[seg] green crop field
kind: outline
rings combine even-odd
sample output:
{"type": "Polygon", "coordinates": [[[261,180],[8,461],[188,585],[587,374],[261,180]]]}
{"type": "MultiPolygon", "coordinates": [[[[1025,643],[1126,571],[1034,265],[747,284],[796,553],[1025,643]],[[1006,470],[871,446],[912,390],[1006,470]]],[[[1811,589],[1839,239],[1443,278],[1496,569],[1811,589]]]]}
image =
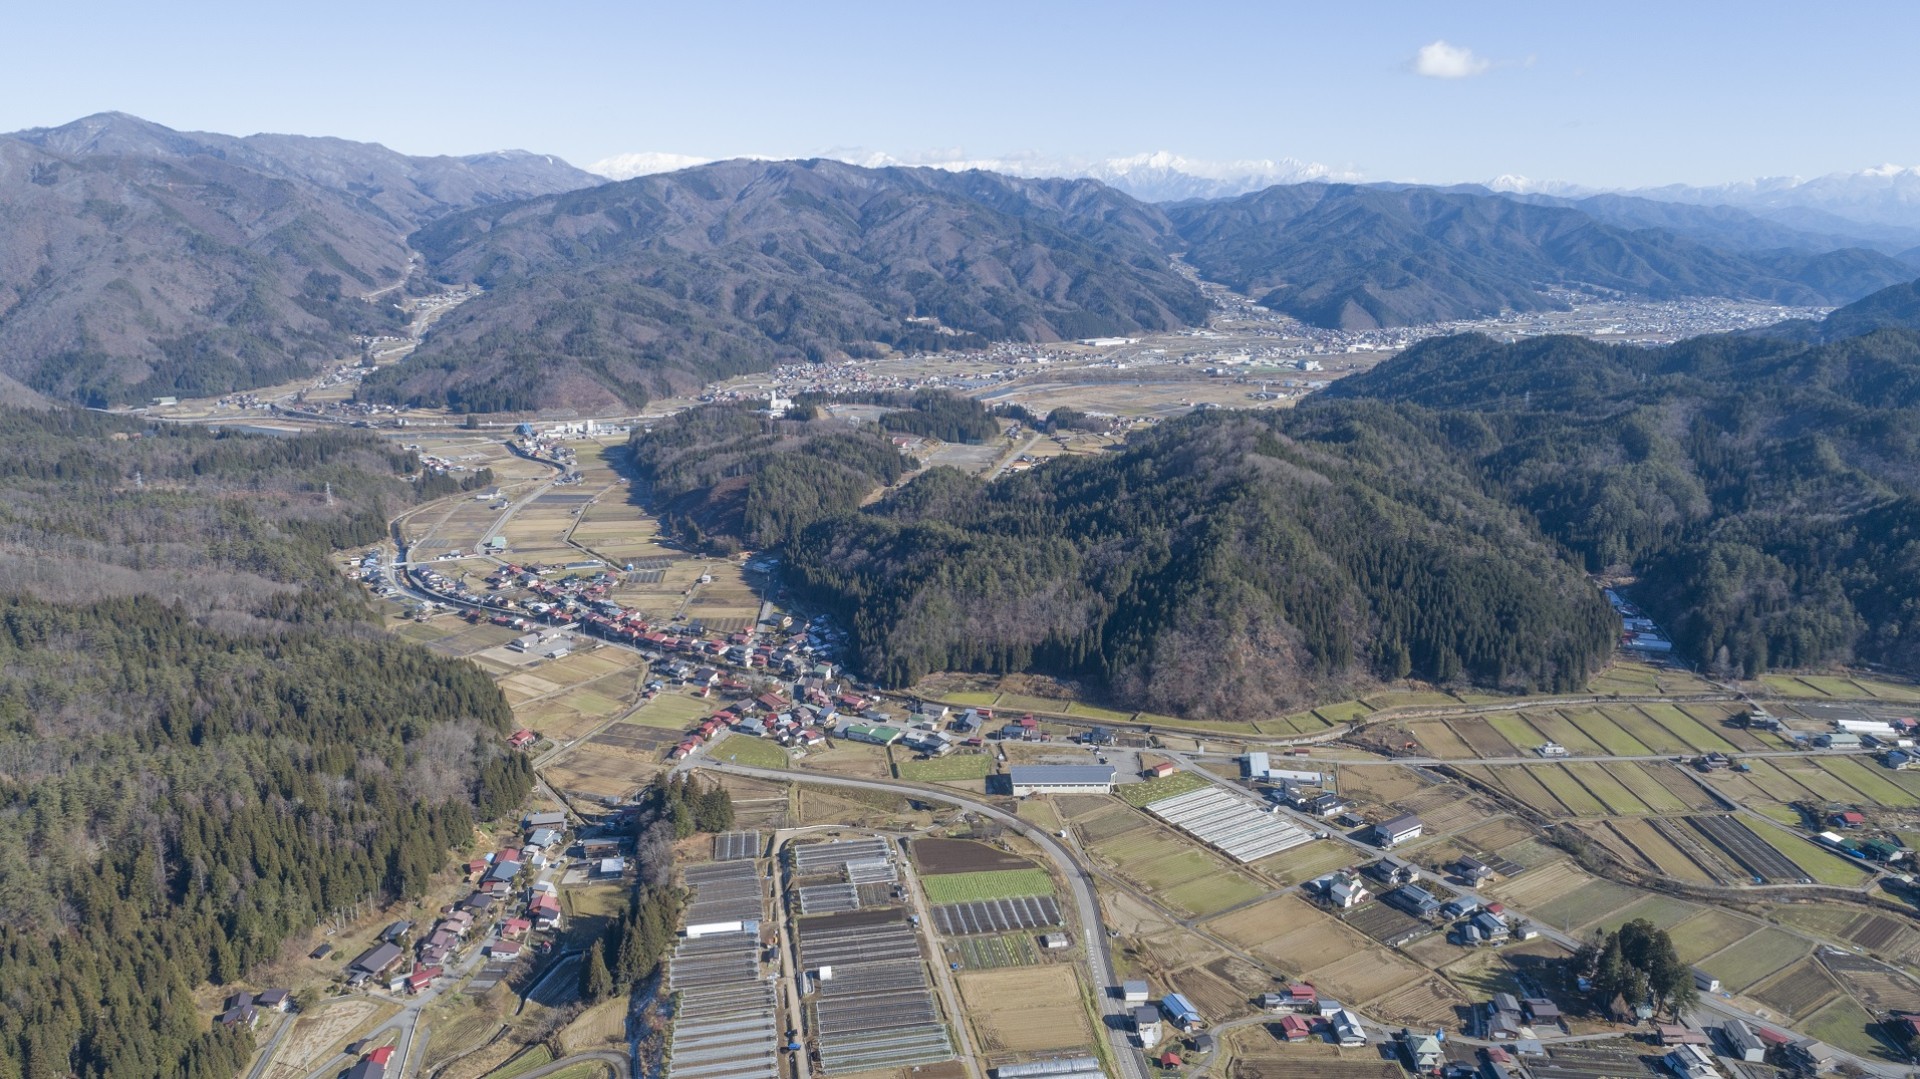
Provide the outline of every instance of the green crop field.
{"type": "Polygon", "coordinates": [[[1602,714],[1615,723],[1636,741],[1657,753],[1682,753],[1689,749],[1686,743],[1634,706],[1609,706],[1602,709],[1602,714]]]}
{"type": "Polygon", "coordinates": [[[1652,755],[1653,751],[1634,738],[1611,719],[1596,711],[1566,712],[1568,720],[1594,742],[1602,746],[1606,753],[1613,755],[1634,756],[1652,755]]]}
{"type": "Polygon", "coordinates": [[[1030,896],[1050,895],[1054,891],[1052,880],[1044,869],[996,870],[922,876],[929,903],[940,904],[1030,896]]]}
{"type": "Polygon", "coordinates": [[[1732,741],[1676,706],[1663,704],[1640,705],[1641,710],[1696,750],[1704,752],[1716,751],[1733,752],[1739,748],[1732,741]]]}
{"type": "Polygon", "coordinates": [[[1642,898],[1646,893],[1608,881],[1597,879],[1568,894],[1536,908],[1533,913],[1548,924],[1571,931],[1604,918],[1625,906],[1642,898]]]}
{"type": "Polygon", "coordinates": [[[1761,927],[1753,922],[1725,911],[1709,908],[1704,911],[1671,927],[1669,933],[1681,962],[1693,963],[1757,932],[1761,927]]]}
{"type": "Polygon", "coordinates": [[[1607,750],[1589,737],[1563,715],[1557,712],[1543,712],[1529,714],[1530,723],[1548,738],[1566,748],[1574,755],[1605,755],[1607,750]]]}
{"type": "Polygon", "coordinates": [[[1657,928],[1668,929],[1689,919],[1705,909],[1697,905],[1669,897],[1654,895],[1636,902],[1605,917],[1595,928],[1612,932],[1629,921],[1643,919],[1654,924],[1657,928]]]}
{"type": "Polygon", "coordinates": [[[1133,806],[1142,806],[1152,802],[1205,787],[1210,783],[1204,776],[1192,771],[1177,771],[1168,776],[1117,786],[1114,791],[1124,800],[1133,806]]]}
{"type": "Polygon", "coordinates": [[[515,1056],[505,1064],[486,1075],[486,1079],[514,1079],[519,1076],[551,1063],[554,1058],[551,1049],[544,1044],[533,1046],[515,1056]]]}
{"type": "Polygon", "coordinates": [[[1889,1049],[1870,1029],[1875,1020],[1851,999],[1842,997],[1802,1022],[1799,1027],[1809,1035],[1836,1047],[1870,1059],[1891,1057],[1889,1049]]]}
{"type": "Polygon", "coordinates": [[[1607,773],[1628,790],[1655,814],[1684,813],[1688,808],[1686,803],[1633,762],[1610,762],[1604,766],[1607,773]]]}
{"type": "Polygon", "coordinates": [[[1609,810],[1583,787],[1575,777],[1559,767],[1546,767],[1533,770],[1532,774],[1550,792],[1576,814],[1582,816],[1605,816],[1609,810]]]}
{"type": "Polygon", "coordinates": [[[1133,719],[1134,713],[1118,711],[1102,708],[1078,702],[1072,702],[1068,708],[1068,714],[1116,722],[1127,722],[1133,719]]]}
{"type": "Polygon", "coordinates": [[[993,759],[985,754],[963,754],[925,760],[906,760],[898,763],[897,768],[900,778],[918,781],[949,781],[981,779],[993,772],[993,759]]]}
{"type": "Polygon", "coordinates": [[[787,768],[790,758],[786,749],[773,742],[743,735],[730,734],[708,752],[713,759],[731,762],[750,767],[765,768],[787,768]]]}
{"type": "Polygon", "coordinates": [[[1817,883],[1847,887],[1857,887],[1870,877],[1870,871],[1797,835],[1764,825],[1751,829],[1764,841],[1804,869],[1817,883]]]}
{"type": "Polygon", "coordinates": [[[1857,758],[1834,757],[1817,759],[1818,766],[1833,776],[1857,790],[1874,802],[1890,808],[1910,808],[1920,804],[1920,800],[1889,777],[1895,774],[1877,766],[1870,766],[1857,758]]]}
{"type": "Polygon", "coordinates": [[[1022,933],[1002,936],[964,937],[956,942],[963,966],[968,969],[992,969],[1004,967],[1033,965],[1039,963],[1039,955],[1031,935],[1022,933]]]}
{"type": "Polygon", "coordinates": [[[1514,746],[1518,753],[1528,752],[1548,740],[1521,715],[1496,713],[1485,716],[1489,725],[1503,738],[1514,746]]]}
{"type": "Polygon", "coordinates": [[[1695,964],[1721,980],[1726,991],[1740,992],[1808,954],[1812,949],[1809,941],[1784,931],[1770,927],[1761,929],[1695,964]]]}
{"type": "Polygon", "coordinates": [[[1609,812],[1618,815],[1641,815],[1651,813],[1651,809],[1599,764],[1568,763],[1563,766],[1565,771],[1580,781],[1588,791],[1603,802],[1609,812]]]}

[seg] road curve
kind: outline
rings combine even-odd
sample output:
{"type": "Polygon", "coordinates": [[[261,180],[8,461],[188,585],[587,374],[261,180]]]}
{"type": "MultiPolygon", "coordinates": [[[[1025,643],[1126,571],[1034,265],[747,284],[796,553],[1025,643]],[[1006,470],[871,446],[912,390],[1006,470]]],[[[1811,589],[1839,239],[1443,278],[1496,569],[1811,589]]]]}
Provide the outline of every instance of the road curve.
{"type": "Polygon", "coordinates": [[[1119,981],[1106,945],[1106,931],[1090,874],[1055,836],[1003,810],[950,790],[903,781],[888,782],[754,768],[699,758],[690,767],[780,782],[802,782],[904,794],[955,805],[1008,826],[1038,843],[1060,869],[1073,894],[1083,932],[1088,966],[1114,1057],[1127,1079],[1150,1079],[1141,1056],[1127,1041],[1124,1005],[1112,994],[1119,981]]]}

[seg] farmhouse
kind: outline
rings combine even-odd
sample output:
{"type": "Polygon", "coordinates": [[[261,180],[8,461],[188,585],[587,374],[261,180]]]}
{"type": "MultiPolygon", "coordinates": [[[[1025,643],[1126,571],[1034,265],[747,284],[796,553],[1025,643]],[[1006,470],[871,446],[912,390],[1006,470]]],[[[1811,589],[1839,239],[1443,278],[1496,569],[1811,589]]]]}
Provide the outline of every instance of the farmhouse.
{"type": "Polygon", "coordinates": [[[1368,1042],[1359,1016],[1349,1009],[1341,1008],[1332,1018],[1333,1033],[1338,1044],[1348,1047],[1364,1046],[1368,1042]]]}
{"type": "Polygon", "coordinates": [[[1011,767],[1008,772],[1013,794],[1018,797],[1036,794],[1103,794],[1111,792],[1116,771],[1112,765],[1028,765],[1011,767]]]}
{"type": "Polygon", "coordinates": [[[1287,1042],[1305,1041],[1311,1037],[1312,1029],[1311,1024],[1305,1019],[1297,1015],[1285,1015],[1276,1024],[1280,1037],[1287,1042]]]}
{"type": "Polygon", "coordinates": [[[525,830],[546,827],[563,829],[566,825],[566,813],[559,811],[528,814],[523,820],[522,825],[525,830]]]}
{"type": "Polygon", "coordinates": [[[1438,1038],[1431,1034],[1415,1034],[1403,1028],[1398,1037],[1402,1054],[1416,1074],[1430,1074],[1436,1071],[1444,1061],[1444,1055],[1438,1038]]]}
{"type": "Polygon", "coordinates": [[[1722,1074],[1715,1065],[1713,1055],[1700,1045],[1685,1044],[1677,1047],[1663,1058],[1669,1069],[1681,1079],[1719,1079],[1722,1074]]]}
{"type": "Polygon", "coordinates": [[[1150,779],[1157,778],[1164,778],[1173,774],[1178,769],[1173,763],[1163,761],[1144,769],[1142,774],[1150,779]]]}
{"type": "Polygon", "coordinates": [[[898,728],[882,725],[854,724],[850,723],[841,728],[839,736],[848,740],[883,746],[889,745],[898,740],[904,735],[898,728]]]}
{"type": "Polygon", "coordinates": [[[1389,848],[1419,837],[1423,830],[1423,823],[1416,814],[1402,814],[1372,826],[1372,831],[1375,843],[1382,848],[1389,848]]]}

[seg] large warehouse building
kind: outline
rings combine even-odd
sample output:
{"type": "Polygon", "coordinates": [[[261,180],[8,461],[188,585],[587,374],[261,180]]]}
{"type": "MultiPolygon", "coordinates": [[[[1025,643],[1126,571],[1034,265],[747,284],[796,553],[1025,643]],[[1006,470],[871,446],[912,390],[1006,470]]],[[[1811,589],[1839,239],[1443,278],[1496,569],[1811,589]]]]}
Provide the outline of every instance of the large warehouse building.
{"type": "Polygon", "coordinates": [[[1111,792],[1116,771],[1112,765],[1030,765],[1010,767],[1008,773],[1013,795],[1020,796],[1039,794],[1102,794],[1111,792]]]}

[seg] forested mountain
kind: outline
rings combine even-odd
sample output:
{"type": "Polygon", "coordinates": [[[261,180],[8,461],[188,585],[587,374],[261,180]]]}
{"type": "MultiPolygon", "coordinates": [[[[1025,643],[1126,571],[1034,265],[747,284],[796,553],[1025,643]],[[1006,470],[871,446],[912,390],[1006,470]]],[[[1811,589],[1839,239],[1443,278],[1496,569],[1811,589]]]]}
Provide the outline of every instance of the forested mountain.
{"type": "Polygon", "coordinates": [[[147,428],[94,413],[0,411],[0,985],[0,1076],[233,1077],[253,1050],[251,1035],[207,1026],[193,993],[204,981],[231,982],[323,918],[388,898],[418,895],[453,847],[470,840],[474,821],[515,807],[531,783],[524,759],[501,748],[511,712],[484,673],[383,634],[328,558],[334,546],[378,539],[389,511],[459,485],[420,474],[417,461],[368,438],[334,434],[294,439],[223,437],[185,427],[147,428]]]}
{"type": "Polygon", "coordinates": [[[1920,507],[1920,292],[1902,284],[1839,311],[1801,338],[1763,335],[1698,338],[1657,349],[1603,346],[1577,338],[1546,338],[1506,346],[1475,335],[1428,342],[1298,409],[1300,423],[1316,429],[1346,424],[1355,409],[1439,417],[1459,436],[1436,448],[1476,474],[1484,488],[1534,515],[1544,531],[1590,568],[1618,567],[1640,573],[1636,597],[1667,625],[1690,660],[1752,675],[1771,666],[1804,666],[1854,658],[1920,668],[1920,507]]]}
{"type": "Polygon", "coordinates": [[[460,158],[411,158],[372,144],[282,135],[232,136],[179,132],[122,114],[101,114],[59,127],[0,135],[0,310],[0,374],[47,394],[94,404],[143,402],[148,396],[210,394],[292,378],[324,360],[352,357],[354,334],[393,332],[397,311],[361,296],[400,281],[409,263],[408,233],[452,210],[581,187],[599,180],[551,158],[513,152],[460,158]]]}
{"type": "Polygon", "coordinates": [[[1491,194],[1446,193],[1432,189],[1305,184],[1276,187],[1228,201],[1170,206],[1168,213],[1188,247],[1187,259],[1206,277],[1226,283],[1270,307],[1319,326],[1360,329],[1485,316],[1502,310],[1549,310],[1555,302],[1539,290],[1548,285],[1596,287],[1638,297],[1725,296],[1806,305],[1846,302],[1912,276],[1910,267],[1891,257],[1866,250],[1745,252],[1708,246],[1661,229],[1616,227],[1570,207],[1535,205],[1491,194]]]}
{"type": "Polygon", "coordinates": [[[1287,413],[1202,412],[1137,437],[1112,457],[1064,458],[989,484],[948,469],[933,469],[861,513],[823,520],[788,539],[788,581],[850,628],[855,666],[893,685],[944,669],[1002,671],[1036,669],[1090,679],[1126,706],[1210,718],[1252,718],[1406,675],[1518,689],[1567,689],[1581,684],[1611,650],[1612,626],[1598,594],[1519,513],[1489,498],[1433,447],[1450,435],[1428,418],[1383,414],[1302,438],[1287,413]]]}
{"type": "Polygon", "coordinates": [[[595,411],[637,406],[650,397],[785,361],[874,354],[881,346],[929,350],[999,340],[1050,340],[1173,328],[1199,322],[1208,308],[1196,287],[1172,269],[1162,247],[1173,239],[1160,212],[1091,181],[1024,180],[985,172],[860,168],[829,161],[731,161],[446,217],[413,238],[441,281],[478,283],[489,291],[444,319],[409,363],[370,378],[362,393],[373,399],[486,411],[568,406],[595,411]]]}

